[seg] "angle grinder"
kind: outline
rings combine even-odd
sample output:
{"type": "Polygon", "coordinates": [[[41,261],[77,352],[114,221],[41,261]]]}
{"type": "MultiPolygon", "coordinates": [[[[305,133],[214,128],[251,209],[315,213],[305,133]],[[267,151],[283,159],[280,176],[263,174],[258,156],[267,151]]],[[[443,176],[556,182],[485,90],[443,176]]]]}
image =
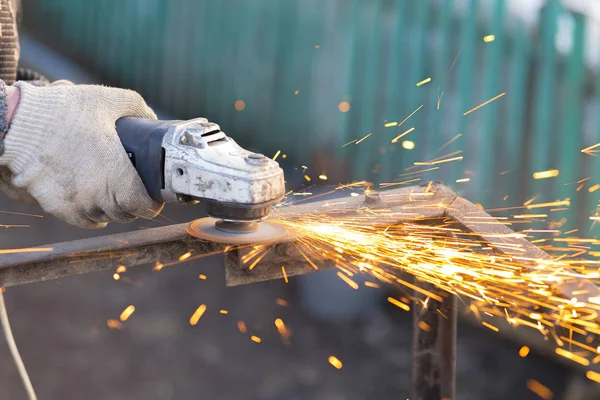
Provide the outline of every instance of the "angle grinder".
{"type": "Polygon", "coordinates": [[[263,155],[248,151],[239,146],[234,140],[221,131],[220,127],[204,118],[198,118],[186,121],[162,121],[138,118],[122,118],[117,121],[116,127],[121,142],[142,180],[150,196],[157,201],[187,204],[201,202],[205,203],[209,217],[191,221],[186,230],[191,236],[216,242],[235,244],[251,244],[275,240],[285,235],[286,229],[279,224],[263,221],[269,214],[272,205],[282,199],[285,193],[284,174],[278,163],[263,155]]]}

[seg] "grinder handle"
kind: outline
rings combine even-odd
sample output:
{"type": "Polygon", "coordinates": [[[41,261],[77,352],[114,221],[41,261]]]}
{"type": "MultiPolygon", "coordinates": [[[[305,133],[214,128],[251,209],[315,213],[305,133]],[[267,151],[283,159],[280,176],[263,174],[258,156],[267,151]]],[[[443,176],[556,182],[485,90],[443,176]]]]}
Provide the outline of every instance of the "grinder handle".
{"type": "Polygon", "coordinates": [[[164,172],[165,152],[162,146],[163,139],[168,130],[171,125],[171,121],[164,121],[130,117],[125,117],[119,119],[116,123],[116,129],[122,144],[130,159],[137,171],[149,194],[153,199],[161,202],[165,201],[161,191],[165,186],[164,172]]]}

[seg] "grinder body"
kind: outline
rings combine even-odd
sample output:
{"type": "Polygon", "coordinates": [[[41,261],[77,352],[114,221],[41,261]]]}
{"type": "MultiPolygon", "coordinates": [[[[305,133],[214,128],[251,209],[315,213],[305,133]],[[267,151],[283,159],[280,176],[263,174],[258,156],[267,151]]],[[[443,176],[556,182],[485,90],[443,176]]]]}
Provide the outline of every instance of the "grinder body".
{"type": "Polygon", "coordinates": [[[206,202],[208,214],[215,218],[235,222],[259,221],[268,215],[271,205],[284,197],[285,191],[283,171],[276,162],[265,156],[245,150],[221,131],[219,126],[203,118],[199,118],[186,121],[160,121],[137,118],[120,118],[116,125],[118,135],[127,153],[140,176],[150,196],[158,201],[187,203],[197,201],[206,202]]]}

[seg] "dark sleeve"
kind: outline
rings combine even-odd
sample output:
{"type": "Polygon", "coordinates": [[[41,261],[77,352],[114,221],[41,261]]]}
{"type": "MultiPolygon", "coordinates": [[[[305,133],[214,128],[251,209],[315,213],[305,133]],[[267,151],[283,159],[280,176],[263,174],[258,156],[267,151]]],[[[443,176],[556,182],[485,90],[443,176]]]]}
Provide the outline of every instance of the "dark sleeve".
{"type": "Polygon", "coordinates": [[[18,34],[16,21],[17,9],[17,2],[14,0],[0,0],[0,27],[1,31],[0,42],[0,77],[7,85],[11,85],[15,82],[16,78],[19,56],[18,34]]]}

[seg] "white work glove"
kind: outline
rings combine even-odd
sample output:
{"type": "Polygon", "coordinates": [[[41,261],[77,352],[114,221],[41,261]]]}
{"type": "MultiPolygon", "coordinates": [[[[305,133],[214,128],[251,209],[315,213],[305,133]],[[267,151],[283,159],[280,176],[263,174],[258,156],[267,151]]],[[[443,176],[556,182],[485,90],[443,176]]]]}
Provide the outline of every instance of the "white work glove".
{"type": "Polygon", "coordinates": [[[48,86],[39,87],[23,82],[14,84],[20,89],[20,101],[4,141],[5,151],[0,157],[0,189],[13,199],[25,202],[36,202],[46,211],[73,225],[89,228],[101,228],[111,221],[129,222],[137,217],[152,218],[159,213],[163,205],[151,199],[140,178],[124,150],[116,132],[115,123],[119,118],[128,116],[156,119],[156,115],[146,104],[139,94],[133,91],[92,85],[74,85],[64,80],[48,86]]]}

